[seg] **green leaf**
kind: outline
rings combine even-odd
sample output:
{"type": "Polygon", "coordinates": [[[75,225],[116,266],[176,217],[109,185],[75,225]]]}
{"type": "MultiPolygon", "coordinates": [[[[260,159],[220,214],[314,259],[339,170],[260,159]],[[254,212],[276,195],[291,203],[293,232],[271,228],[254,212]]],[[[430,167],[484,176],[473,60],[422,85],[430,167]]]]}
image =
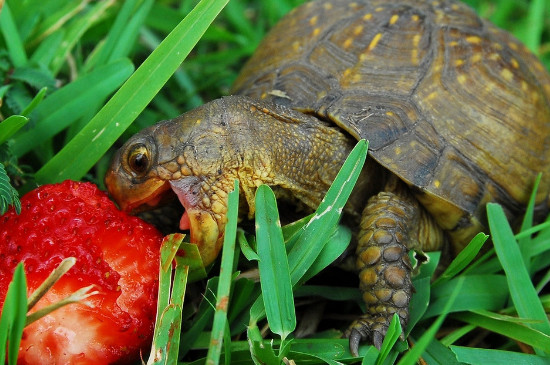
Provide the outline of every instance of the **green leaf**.
{"type": "Polygon", "coordinates": [[[454,302],[463,287],[463,281],[459,278],[454,288],[453,292],[449,298],[442,313],[424,333],[411,349],[402,357],[398,363],[398,365],[412,365],[416,364],[418,360],[434,338],[442,324],[454,302]]]}
{"type": "Polygon", "coordinates": [[[0,31],[1,31],[8,50],[11,61],[15,67],[19,67],[24,66],[27,62],[27,56],[25,52],[25,48],[23,44],[8,4],[4,3],[0,13],[0,31]]]}
{"type": "Polygon", "coordinates": [[[384,363],[388,357],[391,350],[399,338],[403,331],[399,320],[399,316],[395,313],[394,313],[381,347],[379,356],[376,360],[376,365],[380,365],[384,363]]]}
{"type": "Polygon", "coordinates": [[[201,0],[193,10],[165,39],[159,46],[141,65],[120,89],[87,125],[53,158],[37,172],[36,179],[40,182],[58,182],[67,179],[78,180],[83,177],[147,105],[175,71],[181,64],[209,25],[223,8],[228,0],[201,0]]]}
{"type": "Polygon", "coordinates": [[[41,103],[48,89],[47,87],[42,87],[37,94],[33,99],[21,113],[21,114],[25,116],[29,116],[32,111],[41,103]]]}
{"type": "MultiPolygon", "coordinates": [[[[536,320],[537,322],[530,324],[531,327],[550,336],[550,323],[547,316],[529,276],[528,270],[522,259],[521,253],[505,215],[501,207],[496,204],[492,203],[487,205],[488,219],[491,232],[493,239],[495,250],[505,272],[512,299],[519,316],[523,318],[536,320]]],[[[550,349],[550,346],[536,349],[540,352],[550,349]]]]}
{"type": "Polygon", "coordinates": [[[0,320],[0,364],[4,364],[6,357],[5,349],[8,348],[8,365],[16,365],[20,342],[26,319],[27,305],[27,287],[23,264],[19,263],[15,269],[12,280],[9,285],[3,305],[0,320]],[[6,340],[8,345],[6,348],[6,340]]]}
{"type": "Polygon", "coordinates": [[[528,323],[521,323],[525,321],[514,317],[508,317],[492,313],[485,311],[478,311],[474,312],[453,313],[452,317],[502,335],[526,344],[532,346],[537,349],[550,349],[550,336],[547,335],[530,327],[528,323]]]}
{"type": "Polygon", "coordinates": [[[189,269],[189,265],[184,265],[182,259],[176,255],[184,237],[184,234],[172,234],[164,238],[161,248],[161,257],[159,271],[159,284],[156,321],[154,331],[152,348],[148,364],[169,364],[176,363],[179,355],[179,345],[181,330],[182,314],[182,310],[189,269]]]}
{"type": "Polygon", "coordinates": [[[0,215],[5,214],[8,209],[10,205],[14,206],[17,214],[19,214],[21,210],[21,204],[19,200],[19,196],[17,190],[12,187],[10,183],[10,180],[6,172],[2,163],[0,163],[0,215]]]}
{"type": "Polygon", "coordinates": [[[21,115],[12,115],[0,123],[0,145],[6,141],[10,138],[21,128],[30,120],[26,117],[21,115]]]}
{"type": "Polygon", "coordinates": [[[490,349],[475,348],[455,346],[450,346],[451,351],[456,355],[457,360],[463,363],[470,364],[497,365],[505,364],[524,365],[548,365],[549,361],[548,357],[534,355],[515,352],[490,349]]]}
{"type": "Polygon", "coordinates": [[[271,331],[278,334],[283,340],[296,328],[296,320],[290,275],[289,266],[278,214],[275,195],[267,185],[262,185],[256,190],[255,205],[256,236],[258,247],[260,281],[262,289],[264,305],[271,331]]]}
{"type": "Polygon", "coordinates": [[[453,292],[459,280],[464,282],[464,287],[468,290],[464,290],[460,297],[455,300],[453,306],[448,310],[451,312],[480,310],[480,309],[496,311],[504,307],[508,298],[509,292],[506,279],[503,275],[496,275],[487,274],[483,275],[463,275],[439,285],[432,287],[432,293],[431,304],[423,318],[429,318],[441,314],[453,292]]]}
{"type": "Polygon", "coordinates": [[[433,286],[437,285],[449,280],[455,276],[474,260],[477,255],[483,246],[489,236],[481,232],[476,235],[466,247],[457,255],[449,265],[445,271],[434,281],[433,286]]]}
{"type": "MultiPolygon", "coordinates": [[[[89,106],[94,104],[95,100],[103,100],[120,86],[130,75],[133,70],[133,66],[129,60],[123,59],[96,69],[87,75],[83,76],[62,88],[57,90],[48,97],[36,107],[35,112],[37,119],[35,127],[15,136],[15,143],[12,150],[16,156],[21,156],[55,135],[76,121],[87,112],[89,106]]],[[[90,148],[94,147],[93,140],[89,140],[90,148]]],[[[54,182],[51,180],[42,180],[43,183],[54,182]]]]}
{"type": "Polygon", "coordinates": [[[227,315],[232,277],[237,225],[239,201],[239,185],[238,180],[234,180],[234,189],[228,195],[228,206],[227,223],[225,229],[223,246],[222,251],[222,259],[218,287],[216,297],[216,307],[212,329],[210,344],[207,355],[207,363],[218,363],[220,358],[221,351],[224,341],[227,323],[227,315]]]}

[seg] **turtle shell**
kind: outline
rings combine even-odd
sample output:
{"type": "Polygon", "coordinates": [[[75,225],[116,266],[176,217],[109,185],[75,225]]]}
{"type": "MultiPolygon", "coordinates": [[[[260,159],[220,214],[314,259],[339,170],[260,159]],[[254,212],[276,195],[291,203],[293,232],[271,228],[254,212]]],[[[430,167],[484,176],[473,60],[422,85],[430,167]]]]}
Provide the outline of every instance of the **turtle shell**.
{"type": "Polygon", "coordinates": [[[547,212],[550,183],[550,76],[536,57],[511,35],[477,16],[473,10],[458,1],[376,0],[322,0],[308,3],[292,11],[268,34],[235,83],[233,92],[261,99],[270,99],[336,124],[355,137],[369,140],[371,157],[411,186],[417,197],[443,228],[456,233],[455,241],[478,230],[485,213],[485,203],[492,201],[502,204],[509,218],[517,217],[527,205],[537,174],[544,174],[536,196],[537,209],[547,212]]]}

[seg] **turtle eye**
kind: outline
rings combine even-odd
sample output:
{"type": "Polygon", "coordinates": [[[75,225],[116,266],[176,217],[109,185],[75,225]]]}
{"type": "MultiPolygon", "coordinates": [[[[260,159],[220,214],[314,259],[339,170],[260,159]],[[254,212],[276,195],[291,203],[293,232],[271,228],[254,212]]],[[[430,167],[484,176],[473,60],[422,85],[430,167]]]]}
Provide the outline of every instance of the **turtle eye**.
{"type": "Polygon", "coordinates": [[[145,173],[148,169],[150,165],[150,154],[148,148],[143,144],[137,144],[133,146],[128,155],[128,165],[133,172],[139,175],[145,173]]]}

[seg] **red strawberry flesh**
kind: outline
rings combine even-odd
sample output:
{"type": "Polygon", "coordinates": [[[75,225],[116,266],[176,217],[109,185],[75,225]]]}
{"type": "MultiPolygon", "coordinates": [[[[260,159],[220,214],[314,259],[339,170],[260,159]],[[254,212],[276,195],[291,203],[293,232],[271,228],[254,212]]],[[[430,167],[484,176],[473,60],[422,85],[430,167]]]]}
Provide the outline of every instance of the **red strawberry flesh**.
{"type": "Polygon", "coordinates": [[[18,262],[24,261],[30,295],[65,257],[76,257],[77,263],[38,303],[33,311],[59,300],[78,289],[92,284],[99,293],[87,299],[93,309],[79,303],[67,306],[54,312],[25,328],[19,356],[19,364],[53,363],[62,364],[94,364],[131,363],[139,359],[140,351],[146,354],[150,346],[156,308],[156,298],[158,283],[159,250],[162,236],[154,227],[137,218],[122,212],[94,184],[66,181],[60,184],[46,185],[30,192],[21,199],[22,209],[20,216],[11,210],[0,218],[0,303],[3,303],[9,281],[18,262]]]}

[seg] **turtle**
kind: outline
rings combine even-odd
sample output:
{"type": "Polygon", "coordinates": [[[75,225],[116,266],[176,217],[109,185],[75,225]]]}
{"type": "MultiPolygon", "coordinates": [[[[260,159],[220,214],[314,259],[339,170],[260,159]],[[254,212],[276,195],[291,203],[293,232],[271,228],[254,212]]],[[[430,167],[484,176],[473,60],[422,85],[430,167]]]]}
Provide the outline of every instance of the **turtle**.
{"type": "Polygon", "coordinates": [[[535,212],[541,216],[548,214],[550,185],[550,76],[541,63],[519,40],[480,17],[470,7],[454,0],[315,0],[295,8],[270,30],[237,78],[230,95],[209,102],[174,119],[159,122],[131,137],[115,154],[105,180],[109,193],[125,211],[137,211],[160,204],[175,193],[185,210],[179,224],[181,229],[190,229],[190,241],[197,244],[205,265],[212,264],[221,248],[226,220],[228,192],[233,189],[233,181],[238,178],[250,217],[254,211],[254,192],[262,183],[271,186],[279,197],[316,209],[357,139],[370,141],[367,161],[345,209],[347,223],[356,233],[355,263],[366,312],[349,326],[350,349],[355,356],[361,341],[369,341],[379,349],[393,314],[397,313],[403,327],[407,324],[412,291],[409,250],[451,250],[455,254],[488,225],[484,211],[488,202],[500,203],[509,221],[517,222],[523,214],[538,174],[543,176],[535,198],[535,212]]]}

